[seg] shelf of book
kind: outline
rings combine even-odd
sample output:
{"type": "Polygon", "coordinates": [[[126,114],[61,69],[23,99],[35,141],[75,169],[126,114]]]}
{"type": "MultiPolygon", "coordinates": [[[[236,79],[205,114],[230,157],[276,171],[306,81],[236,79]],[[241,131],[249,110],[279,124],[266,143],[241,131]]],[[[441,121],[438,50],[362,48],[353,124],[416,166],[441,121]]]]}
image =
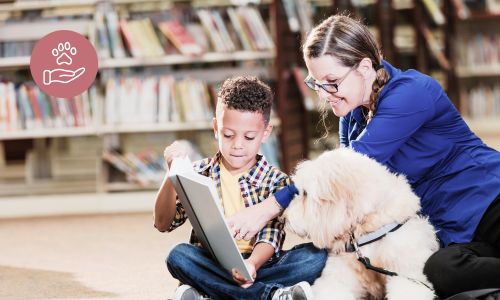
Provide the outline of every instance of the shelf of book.
{"type": "MultiPolygon", "coordinates": [[[[195,101],[212,104],[219,84],[228,76],[251,75],[267,80],[275,80],[274,62],[277,58],[277,48],[271,35],[273,6],[261,7],[275,2],[271,0],[245,2],[228,0],[57,0],[35,1],[26,0],[0,5],[0,13],[7,21],[0,25],[0,42],[1,50],[0,70],[17,70],[22,76],[29,67],[31,49],[39,38],[65,24],[88,37],[98,52],[101,77],[82,99],[52,99],[41,94],[29,80],[21,84],[10,77],[0,84],[0,92],[9,92],[0,102],[0,113],[6,107],[12,107],[12,98],[18,107],[17,118],[13,118],[11,109],[8,124],[0,117],[0,147],[7,150],[1,155],[0,164],[0,195],[20,195],[75,192],[103,192],[132,191],[158,188],[137,183],[123,174],[105,159],[106,152],[122,153],[125,160],[134,154],[142,160],[144,153],[143,145],[150,146],[156,155],[146,157],[154,160],[155,167],[162,163],[162,147],[176,139],[188,139],[200,147],[203,153],[209,153],[213,111],[205,111],[202,117],[184,113],[200,107],[195,101]],[[189,85],[190,91],[197,85],[205,98],[187,101],[180,96],[189,85]],[[171,21],[177,19],[158,7],[172,4],[185,16],[176,23],[171,21]],[[145,111],[137,118],[130,108],[142,102],[145,111]],[[180,67],[162,69],[153,67],[175,65],[180,67]],[[125,36],[124,30],[133,28],[132,35],[125,36]],[[195,43],[202,50],[192,54],[195,43]],[[12,153],[25,153],[27,157],[16,155],[13,159],[12,153]],[[154,111],[154,101],[158,101],[158,111],[154,111]],[[216,28],[210,29],[213,22],[218,22],[216,28]],[[35,102],[29,95],[38,95],[35,102]],[[22,110],[17,101],[22,98],[22,110]],[[133,92],[125,89],[134,85],[133,92]]],[[[275,126],[282,126],[276,117],[270,121],[275,126]]]]}
{"type": "Polygon", "coordinates": [[[104,193],[105,192],[120,192],[133,191],[152,190],[156,190],[159,188],[159,184],[157,185],[148,185],[146,186],[135,183],[125,182],[114,182],[110,183],[106,183],[102,188],[104,193]]]}
{"type": "Polygon", "coordinates": [[[477,12],[476,12],[472,13],[467,18],[461,19],[461,21],[468,22],[482,21],[482,20],[486,21],[491,20],[500,20],[500,13],[477,12]]]}
{"type": "MultiPolygon", "coordinates": [[[[116,59],[101,59],[99,62],[99,68],[102,69],[121,68],[151,66],[176,65],[202,63],[215,63],[237,61],[260,60],[267,60],[275,58],[275,51],[236,51],[238,52],[226,53],[208,53],[195,57],[191,57],[183,55],[170,55],[158,57],[151,57],[141,58],[131,57],[116,59]]],[[[7,57],[5,58],[0,58],[0,69],[5,69],[28,68],[30,61],[30,57],[7,57]]]]}
{"type": "Polygon", "coordinates": [[[182,122],[159,124],[132,124],[110,125],[106,125],[98,132],[102,134],[125,133],[157,132],[187,131],[202,130],[208,130],[212,128],[212,122],[208,121],[203,121],[201,122],[182,122]]]}
{"type": "MultiPolygon", "coordinates": [[[[34,10],[45,10],[62,8],[75,7],[93,6],[106,1],[100,0],[27,0],[25,1],[18,1],[11,3],[0,4],[0,12],[12,12],[34,10]]],[[[138,5],[157,2],[192,2],[189,0],[106,0],[115,5],[138,5]]],[[[222,1],[210,1],[212,5],[217,5],[221,6],[226,5],[232,5],[231,1],[222,1]]],[[[198,0],[200,6],[209,1],[198,0]]]]}
{"type": "Polygon", "coordinates": [[[476,135],[482,139],[482,141],[490,147],[500,151],[500,117],[495,118],[491,118],[471,119],[466,119],[467,123],[471,129],[476,135]]]}
{"type": "Polygon", "coordinates": [[[482,65],[484,66],[480,66],[468,67],[458,66],[456,69],[456,73],[459,78],[483,77],[491,77],[500,76],[500,65],[482,65]]]}
{"type": "Polygon", "coordinates": [[[6,184],[2,183],[3,188],[0,191],[0,197],[9,196],[41,195],[54,193],[55,190],[58,193],[75,193],[96,192],[97,181],[95,179],[85,180],[68,180],[62,181],[50,179],[51,180],[41,180],[29,183],[23,182],[9,182],[6,184]]]}
{"type": "Polygon", "coordinates": [[[30,62],[30,57],[8,57],[4,58],[0,58],[0,69],[16,69],[21,68],[28,67],[30,62]]]}
{"type": "Polygon", "coordinates": [[[139,58],[129,57],[131,58],[113,59],[109,59],[101,60],[98,67],[102,69],[109,68],[123,68],[130,67],[149,66],[172,65],[203,63],[212,63],[236,61],[271,59],[275,59],[275,53],[272,51],[236,51],[238,52],[220,53],[215,52],[191,57],[183,55],[170,55],[159,57],[139,58]]]}
{"type": "MultiPolygon", "coordinates": [[[[110,125],[103,126],[103,128],[98,130],[96,134],[105,134],[124,133],[159,132],[168,132],[185,131],[208,130],[212,129],[212,121],[201,121],[199,122],[176,122],[160,124],[132,124],[110,125]]],[[[278,118],[271,119],[271,124],[274,126],[279,126],[280,122],[278,118]]]]}
{"type": "Polygon", "coordinates": [[[500,133],[500,117],[496,117],[498,118],[488,118],[474,119],[466,118],[465,120],[467,124],[468,124],[472,131],[481,136],[482,135],[499,135],[500,133]]]}
{"type": "Polygon", "coordinates": [[[0,12],[10,12],[30,10],[41,10],[62,7],[87,6],[94,5],[101,1],[97,0],[73,0],[69,1],[65,0],[36,1],[18,1],[11,3],[4,4],[0,4],[0,12]]]}
{"type": "Polygon", "coordinates": [[[22,130],[14,131],[2,131],[0,134],[0,141],[20,139],[31,139],[46,138],[67,137],[86,136],[93,135],[97,134],[97,128],[90,128],[75,128],[41,129],[22,130]]]}

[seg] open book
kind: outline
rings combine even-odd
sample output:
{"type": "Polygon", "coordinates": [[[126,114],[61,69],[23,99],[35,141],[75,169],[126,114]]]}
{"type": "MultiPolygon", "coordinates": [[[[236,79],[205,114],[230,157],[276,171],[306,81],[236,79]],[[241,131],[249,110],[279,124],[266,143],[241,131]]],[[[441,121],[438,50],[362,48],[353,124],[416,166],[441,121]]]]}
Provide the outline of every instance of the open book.
{"type": "Polygon", "coordinates": [[[183,206],[192,225],[196,235],[203,245],[212,255],[215,260],[223,267],[231,273],[232,268],[236,268],[240,274],[249,280],[253,280],[249,271],[246,266],[224,217],[224,213],[213,181],[209,178],[201,175],[195,172],[189,159],[187,158],[174,158],[171,165],[168,175],[177,193],[180,202],[183,206]]]}

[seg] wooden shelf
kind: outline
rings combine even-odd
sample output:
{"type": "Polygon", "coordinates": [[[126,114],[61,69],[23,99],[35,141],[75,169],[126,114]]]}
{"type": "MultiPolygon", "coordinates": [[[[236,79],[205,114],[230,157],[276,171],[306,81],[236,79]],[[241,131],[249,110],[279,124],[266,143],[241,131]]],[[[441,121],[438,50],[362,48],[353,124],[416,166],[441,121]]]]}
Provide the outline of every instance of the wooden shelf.
{"type": "Polygon", "coordinates": [[[32,195],[53,194],[55,190],[58,193],[74,193],[95,192],[96,190],[97,180],[69,180],[65,181],[55,180],[39,180],[32,183],[20,182],[10,182],[6,184],[2,183],[3,188],[0,191],[0,197],[11,196],[21,196],[32,195]],[[4,188],[7,184],[8,186],[8,188],[4,188]]]}
{"type": "Polygon", "coordinates": [[[191,57],[183,55],[171,55],[159,57],[145,58],[135,58],[109,59],[101,60],[99,64],[100,69],[112,68],[131,67],[151,66],[172,65],[190,64],[199,63],[213,63],[218,62],[239,61],[265,59],[272,59],[275,57],[275,53],[271,51],[263,52],[237,51],[239,52],[225,53],[207,53],[198,57],[191,57]]]}
{"type": "Polygon", "coordinates": [[[0,69],[9,69],[22,68],[29,67],[30,59],[30,57],[7,57],[3,58],[0,58],[0,69]]]}
{"type": "Polygon", "coordinates": [[[463,67],[458,66],[456,69],[456,73],[459,78],[483,77],[491,77],[500,76],[500,65],[483,65],[485,66],[463,67]]]}
{"type": "Polygon", "coordinates": [[[189,131],[198,130],[207,130],[212,129],[212,121],[203,121],[201,122],[177,123],[153,124],[139,124],[111,125],[106,125],[98,132],[102,134],[127,133],[155,132],[189,131]]]}
{"type": "Polygon", "coordinates": [[[464,19],[460,19],[460,21],[470,22],[479,21],[486,20],[484,21],[491,20],[496,20],[500,19],[500,13],[477,12],[473,12],[468,18],[464,19]]]}
{"type": "MultiPolygon", "coordinates": [[[[48,9],[61,8],[83,6],[94,6],[98,3],[103,1],[101,0],[42,0],[40,1],[34,0],[30,1],[23,1],[11,3],[4,4],[0,4],[0,12],[12,12],[16,11],[39,10],[44,10],[48,9]]],[[[121,5],[148,3],[157,2],[181,2],[184,0],[172,0],[168,1],[162,0],[111,0],[112,4],[121,5]]]]}
{"type": "MultiPolygon", "coordinates": [[[[136,133],[172,132],[183,131],[208,130],[212,130],[212,121],[201,121],[199,122],[176,122],[160,124],[132,124],[110,125],[103,125],[102,127],[94,128],[67,128],[45,129],[22,130],[7,132],[9,131],[0,133],[0,141],[5,140],[27,139],[48,138],[82,136],[87,136],[109,134],[136,133]]],[[[273,118],[270,123],[274,126],[280,126],[280,120],[277,118],[273,118]]]]}
{"type": "MultiPolygon", "coordinates": [[[[198,57],[190,57],[182,55],[171,55],[159,57],[143,58],[136,58],[130,57],[119,59],[104,59],[99,61],[99,69],[121,68],[132,67],[152,66],[175,65],[202,63],[211,63],[237,61],[256,60],[263,60],[274,59],[275,55],[274,51],[260,51],[256,52],[248,51],[237,51],[239,52],[225,53],[207,53],[198,57]]],[[[25,68],[29,68],[30,57],[10,57],[6,58],[0,58],[0,69],[25,68]]]]}
{"type": "Polygon", "coordinates": [[[466,123],[468,124],[472,131],[478,134],[479,135],[500,135],[500,117],[496,118],[486,119],[481,118],[480,120],[465,118],[466,123]]]}
{"type": "MultiPolygon", "coordinates": [[[[32,1],[23,1],[11,3],[0,4],[0,12],[9,12],[35,10],[42,10],[82,6],[94,6],[103,0],[44,0],[40,1],[34,0],[32,1]]],[[[163,0],[113,0],[110,2],[114,5],[138,5],[150,3],[162,3],[189,2],[189,0],[171,0],[167,1],[163,0]]],[[[193,0],[193,7],[231,6],[234,6],[236,1],[226,0],[219,0],[215,1],[209,0],[193,0]]],[[[271,0],[262,0],[258,3],[268,5],[273,1],[271,0]]]]}
{"type": "Polygon", "coordinates": [[[139,184],[135,183],[125,182],[110,182],[112,183],[108,183],[104,184],[103,188],[105,192],[118,192],[135,191],[156,190],[159,188],[159,185],[153,185],[143,186],[139,184]]]}
{"type": "Polygon", "coordinates": [[[3,4],[0,5],[0,12],[11,12],[16,11],[35,10],[39,10],[55,8],[63,7],[86,6],[92,6],[96,4],[100,0],[73,0],[69,1],[63,0],[52,0],[50,1],[18,1],[13,3],[3,4]]]}
{"type": "Polygon", "coordinates": [[[83,136],[96,135],[98,131],[94,128],[59,128],[55,129],[38,129],[28,130],[8,131],[0,133],[0,141],[5,140],[25,139],[44,138],[60,137],[83,136]]]}

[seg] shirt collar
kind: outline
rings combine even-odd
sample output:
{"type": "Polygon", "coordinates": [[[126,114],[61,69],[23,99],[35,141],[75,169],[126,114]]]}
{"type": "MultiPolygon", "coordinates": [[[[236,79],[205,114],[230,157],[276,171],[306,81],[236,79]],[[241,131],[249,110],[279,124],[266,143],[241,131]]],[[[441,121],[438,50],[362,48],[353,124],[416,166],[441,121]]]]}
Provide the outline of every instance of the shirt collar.
{"type": "MultiPolygon", "coordinates": [[[[263,180],[268,172],[271,168],[271,166],[262,154],[257,154],[257,161],[251,169],[244,173],[239,179],[239,181],[244,180],[250,184],[257,187],[262,185],[263,180]]],[[[212,158],[210,158],[208,163],[197,170],[197,172],[207,174],[211,174],[212,180],[217,180],[220,176],[220,160],[222,155],[219,150],[212,158]]]]}
{"type": "Polygon", "coordinates": [[[362,125],[366,125],[366,121],[365,117],[363,113],[363,109],[362,106],[360,106],[356,108],[352,111],[352,116],[358,124],[362,125]]]}

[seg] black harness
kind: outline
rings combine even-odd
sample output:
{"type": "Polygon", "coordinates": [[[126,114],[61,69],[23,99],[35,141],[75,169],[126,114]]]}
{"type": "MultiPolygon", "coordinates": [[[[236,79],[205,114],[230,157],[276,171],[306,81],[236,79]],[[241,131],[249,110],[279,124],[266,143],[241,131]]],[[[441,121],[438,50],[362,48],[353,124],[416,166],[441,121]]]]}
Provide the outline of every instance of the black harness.
{"type": "Polygon", "coordinates": [[[387,228],[387,230],[378,230],[361,237],[359,240],[363,240],[363,242],[359,243],[351,232],[350,237],[350,241],[346,245],[346,252],[350,253],[355,252],[357,256],[358,261],[363,264],[365,268],[387,276],[399,276],[407,279],[413,282],[420,284],[424,286],[433,292],[435,292],[433,288],[423,282],[397,273],[383,268],[372,265],[369,258],[364,256],[361,251],[360,247],[367,245],[381,239],[391,232],[395,231],[403,226],[405,222],[401,224],[396,224],[396,226],[390,226],[393,228],[387,228]],[[365,237],[369,236],[369,238],[365,237]]]}

